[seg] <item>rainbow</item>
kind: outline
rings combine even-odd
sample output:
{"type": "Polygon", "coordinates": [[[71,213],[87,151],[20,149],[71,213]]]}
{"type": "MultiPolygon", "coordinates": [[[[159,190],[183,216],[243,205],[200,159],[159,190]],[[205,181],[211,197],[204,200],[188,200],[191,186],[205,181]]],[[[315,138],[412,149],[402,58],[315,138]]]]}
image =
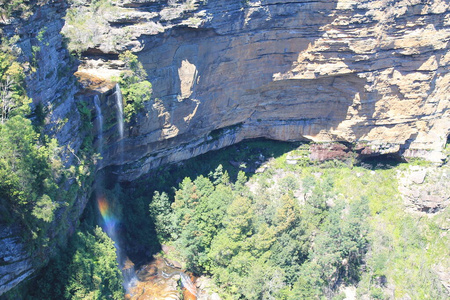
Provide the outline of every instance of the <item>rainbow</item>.
{"type": "Polygon", "coordinates": [[[98,206],[99,210],[104,222],[104,225],[106,230],[109,235],[114,234],[115,230],[115,227],[117,223],[117,220],[112,211],[105,197],[104,196],[97,198],[98,206]]]}

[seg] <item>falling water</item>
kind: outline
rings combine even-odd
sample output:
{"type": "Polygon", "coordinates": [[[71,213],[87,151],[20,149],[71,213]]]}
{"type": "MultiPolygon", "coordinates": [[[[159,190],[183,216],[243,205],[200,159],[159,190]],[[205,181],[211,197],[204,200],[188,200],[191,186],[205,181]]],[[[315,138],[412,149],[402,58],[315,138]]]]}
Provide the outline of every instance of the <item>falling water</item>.
{"type": "Polygon", "coordinates": [[[114,241],[114,245],[116,249],[116,253],[119,267],[122,271],[123,279],[123,283],[124,287],[129,294],[131,287],[133,287],[137,279],[135,273],[134,265],[128,258],[125,254],[123,250],[120,246],[120,238],[118,235],[117,228],[116,228],[119,223],[119,220],[115,214],[113,208],[107,200],[105,196],[101,196],[97,198],[98,207],[102,217],[103,221],[103,227],[106,232],[110,238],[114,241]]]}
{"type": "Polygon", "coordinates": [[[94,103],[97,115],[97,125],[98,137],[97,135],[98,143],[98,151],[101,156],[103,149],[103,117],[100,105],[99,95],[95,95],[94,98],[94,103]]]}
{"type": "Polygon", "coordinates": [[[118,124],[119,140],[118,151],[119,155],[118,159],[119,161],[119,165],[122,165],[123,161],[124,153],[124,139],[123,141],[124,133],[124,129],[123,108],[123,98],[122,93],[120,87],[121,86],[117,83],[115,87],[115,95],[117,106],[117,116],[118,124]]]}
{"type": "MultiPolygon", "coordinates": [[[[103,192],[102,179],[100,173],[99,173],[96,186],[96,195],[98,207],[103,220],[103,227],[107,234],[114,242],[118,263],[123,275],[124,283],[124,287],[129,294],[131,287],[135,284],[136,280],[134,265],[126,256],[123,250],[120,246],[120,239],[116,228],[119,221],[110,203],[105,196],[103,192]]],[[[122,96],[119,85],[117,83],[116,88],[117,113],[119,136],[120,136],[119,145],[120,160],[122,161],[123,147],[123,121],[122,96]]],[[[94,104],[97,112],[98,140],[98,152],[101,154],[103,150],[103,117],[99,98],[96,94],[94,98],[94,104]]]]}
{"type": "Polygon", "coordinates": [[[125,289],[128,292],[126,293],[132,295],[131,289],[136,285],[137,281],[136,273],[135,268],[133,262],[126,257],[124,262],[122,262],[121,268],[124,281],[124,285],[125,289]]]}
{"type": "Polygon", "coordinates": [[[115,92],[117,105],[118,111],[117,110],[118,118],[118,123],[119,133],[120,139],[123,139],[124,131],[123,109],[123,98],[122,93],[120,87],[121,86],[117,83],[115,87],[115,92]]]}
{"type": "Polygon", "coordinates": [[[196,287],[195,286],[192,282],[189,276],[186,274],[182,272],[180,272],[181,279],[182,285],[185,288],[195,297],[197,297],[196,291],[196,287]]]}

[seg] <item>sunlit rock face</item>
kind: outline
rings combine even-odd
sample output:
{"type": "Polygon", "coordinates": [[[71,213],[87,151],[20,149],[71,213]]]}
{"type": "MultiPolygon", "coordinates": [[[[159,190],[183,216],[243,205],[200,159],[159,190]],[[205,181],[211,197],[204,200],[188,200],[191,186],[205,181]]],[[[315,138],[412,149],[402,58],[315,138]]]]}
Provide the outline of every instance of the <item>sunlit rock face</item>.
{"type": "MultiPolygon", "coordinates": [[[[262,1],[191,1],[188,7],[180,1],[157,6],[153,1],[129,1],[123,4],[123,12],[109,18],[115,29],[132,32],[130,40],[112,50],[107,35],[97,48],[118,52],[128,48],[136,52],[148,73],[153,86],[155,101],[147,105],[147,111],[138,117],[138,122],[128,127],[125,145],[125,165],[120,179],[131,180],[162,163],[177,161],[249,138],[262,137],[287,141],[299,140],[355,142],[372,154],[396,153],[409,157],[417,156],[440,162],[450,126],[449,104],[450,84],[448,43],[450,39],[449,1],[387,1],[381,0],[349,1],[270,0],[262,1]],[[146,14],[149,18],[144,22],[135,15],[146,14]]],[[[105,165],[117,164],[117,147],[112,145],[105,165]]],[[[95,56],[84,65],[95,65],[95,56]]]]}

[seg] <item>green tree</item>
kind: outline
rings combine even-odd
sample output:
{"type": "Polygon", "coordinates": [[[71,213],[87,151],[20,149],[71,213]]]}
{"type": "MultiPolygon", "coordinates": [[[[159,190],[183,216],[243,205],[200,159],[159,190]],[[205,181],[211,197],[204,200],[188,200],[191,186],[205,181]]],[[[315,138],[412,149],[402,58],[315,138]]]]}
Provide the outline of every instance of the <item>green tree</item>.
{"type": "Polygon", "coordinates": [[[153,218],[156,229],[158,235],[158,239],[162,242],[170,238],[171,234],[175,226],[173,218],[174,218],[173,213],[171,208],[171,204],[168,195],[164,192],[160,193],[157,191],[155,191],[151,202],[149,208],[150,216],[153,218]]]}
{"type": "Polygon", "coordinates": [[[303,297],[310,297],[325,293],[329,296],[333,294],[338,283],[342,281],[353,283],[359,281],[360,269],[364,255],[367,250],[367,238],[368,228],[366,219],[369,210],[367,198],[363,197],[348,204],[341,200],[335,206],[331,208],[327,217],[321,226],[321,230],[314,239],[314,245],[308,262],[301,266],[298,282],[296,286],[296,291],[303,297]]]}
{"type": "Polygon", "coordinates": [[[74,246],[76,250],[68,267],[69,280],[66,286],[65,295],[65,299],[123,299],[124,296],[121,276],[117,261],[116,250],[111,239],[97,226],[92,233],[78,232],[76,237],[74,246]]]}
{"type": "Polygon", "coordinates": [[[58,204],[52,201],[50,197],[48,195],[44,194],[38,199],[34,208],[33,209],[32,213],[36,218],[41,219],[46,222],[50,222],[53,221],[54,213],[55,210],[58,206],[58,204]]]}
{"type": "Polygon", "coordinates": [[[283,269],[285,274],[287,283],[292,284],[296,281],[301,266],[307,258],[311,242],[311,238],[308,234],[306,225],[301,218],[301,210],[296,200],[289,195],[285,195],[281,197],[282,205],[277,209],[276,216],[274,223],[276,231],[276,240],[271,246],[271,260],[283,269]]]}
{"type": "Polygon", "coordinates": [[[30,113],[29,105],[32,101],[26,96],[26,92],[24,86],[24,79],[25,77],[22,66],[17,62],[16,57],[12,52],[16,38],[12,38],[11,40],[2,39],[2,45],[0,45],[1,52],[0,53],[0,124],[5,123],[8,118],[17,115],[26,115],[30,113]]]}
{"type": "Polygon", "coordinates": [[[132,73],[126,73],[122,76],[126,78],[131,77],[136,77],[134,78],[129,80],[132,82],[137,82],[145,80],[147,76],[147,74],[142,64],[138,59],[139,58],[130,51],[128,50],[119,55],[119,59],[123,61],[124,62],[126,67],[132,73]]]}
{"type": "Polygon", "coordinates": [[[237,179],[234,185],[236,191],[243,193],[245,189],[245,183],[247,182],[247,178],[244,171],[239,171],[237,177],[237,179]]]}
{"type": "Polygon", "coordinates": [[[285,286],[283,270],[269,261],[263,259],[259,259],[251,265],[246,276],[241,281],[237,281],[239,286],[245,299],[254,299],[252,300],[264,299],[271,300],[280,299],[279,291],[285,286]]]}
{"type": "MultiPolygon", "coordinates": [[[[211,247],[211,242],[218,232],[222,227],[222,220],[226,213],[227,206],[232,200],[232,191],[231,186],[223,184],[214,185],[207,177],[200,176],[193,182],[187,178],[180,184],[180,189],[176,191],[175,200],[172,206],[174,210],[174,222],[178,228],[173,235],[180,249],[183,249],[183,255],[189,262],[189,266],[197,271],[210,270],[210,262],[208,254],[211,247]]],[[[221,174],[221,181],[226,179],[226,174],[221,174]]]]}
{"type": "Polygon", "coordinates": [[[25,221],[29,212],[33,211],[34,206],[37,205],[33,215],[41,219],[46,219],[47,222],[52,219],[52,212],[56,209],[56,205],[49,202],[56,197],[57,191],[57,187],[56,183],[61,175],[62,165],[58,153],[58,148],[55,140],[51,140],[46,143],[39,138],[39,134],[35,132],[30,120],[18,115],[10,118],[0,129],[0,198],[4,201],[3,205],[7,205],[18,215],[25,221]]]}
{"type": "Polygon", "coordinates": [[[74,235],[70,238],[68,246],[60,251],[58,255],[53,258],[37,277],[36,281],[30,283],[26,299],[124,299],[124,293],[122,283],[122,277],[118,266],[115,247],[113,242],[99,226],[93,227],[83,222],[82,227],[85,229],[76,231],[74,235]]]}

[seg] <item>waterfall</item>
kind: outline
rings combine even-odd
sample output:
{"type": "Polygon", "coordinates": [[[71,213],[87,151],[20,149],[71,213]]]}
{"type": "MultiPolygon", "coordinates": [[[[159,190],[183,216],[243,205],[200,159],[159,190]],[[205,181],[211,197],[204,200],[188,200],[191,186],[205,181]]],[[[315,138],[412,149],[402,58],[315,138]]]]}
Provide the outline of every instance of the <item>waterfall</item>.
{"type": "Polygon", "coordinates": [[[100,105],[99,95],[95,95],[94,98],[94,103],[97,115],[97,125],[98,137],[97,135],[98,143],[98,151],[101,157],[102,154],[103,148],[103,117],[100,105]]]}
{"type": "Polygon", "coordinates": [[[97,195],[97,201],[99,210],[103,220],[103,228],[111,239],[113,240],[116,251],[117,259],[119,267],[122,272],[123,281],[123,285],[127,293],[130,293],[130,289],[135,285],[137,279],[135,272],[134,265],[128,258],[124,252],[120,245],[120,237],[116,228],[119,223],[119,220],[114,211],[115,209],[111,205],[110,201],[108,201],[105,195],[97,195]]]}
{"type": "Polygon", "coordinates": [[[181,283],[182,283],[182,287],[186,288],[193,296],[197,297],[196,288],[194,284],[192,282],[189,276],[183,272],[179,271],[174,272],[170,273],[167,273],[163,271],[162,270],[161,275],[162,277],[167,279],[175,275],[180,275],[181,283]]]}
{"type": "Polygon", "coordinates": [[[196,288],[194,284],[192,282],[189,276],[186,274],[182,272],[180,272],[181,280],[183,288],[184,286],[193,296],[197,297],[196,288]]]}
{"type": "MultiPolygon", "coordinates": [[[[101,172],[98,172],[96,180],[95,191],[98,206],[103,222],[103,228],[109,237],[113,240],[116,250],[117,260],[124,280],[123,285],[128,294],[130,293],[130,289],[134,286],[137,280],[133,263],[127,257],[120,245],[120,237],[116,227],[120,222],[115,212],[114,206],[112,202],[108,200],[104,191],[103,177],[101,172]]],[[[117,113],[119,137],[119,147],[120,163],[122,163],[123,153],[123,137],[124,129],[122,99],[122,95],[120,90],[120,86],[117,83],[116,88],[115,96],[117,104],[117,113]]],[[[98,143],[98,151],[101,155],[103,151],[103,118],[99,96],[95,94],[94,99],[94,104],[97,115],[97,127],[98,133],[97,137],[98,143]]]]}
{"type": "Polygon", "coordinates": [[[115,95],[117,107],[117,118],[119,137],[118,153],[119,155],[119,165],[121,166],[123,162],[124,154],[124,139],[123,141],[124,133],[124,128],[123,107],[123,98],[122,93],[120,87],[121,86],[117,83],[115,87],[115,95]]]}
{"type": "Polygon", "coordinates": [[[115,87],[115,91],[117,107],[118,111],[117,112],[118,126],[120,139],[123,139],[124,131],[123,109],[123,98],[122,93],[120,87],[121,86],[117,83],[115,87]]]}
{"type": "Polygon", "coordinates": [[[127,257],[123,263],[123,266],[121,266],[123,278],[124,280],[124,287],[128,294],[131,294],[131,288],[132,288],[136,285],[137,279],[134,264],[127,257]]]}

